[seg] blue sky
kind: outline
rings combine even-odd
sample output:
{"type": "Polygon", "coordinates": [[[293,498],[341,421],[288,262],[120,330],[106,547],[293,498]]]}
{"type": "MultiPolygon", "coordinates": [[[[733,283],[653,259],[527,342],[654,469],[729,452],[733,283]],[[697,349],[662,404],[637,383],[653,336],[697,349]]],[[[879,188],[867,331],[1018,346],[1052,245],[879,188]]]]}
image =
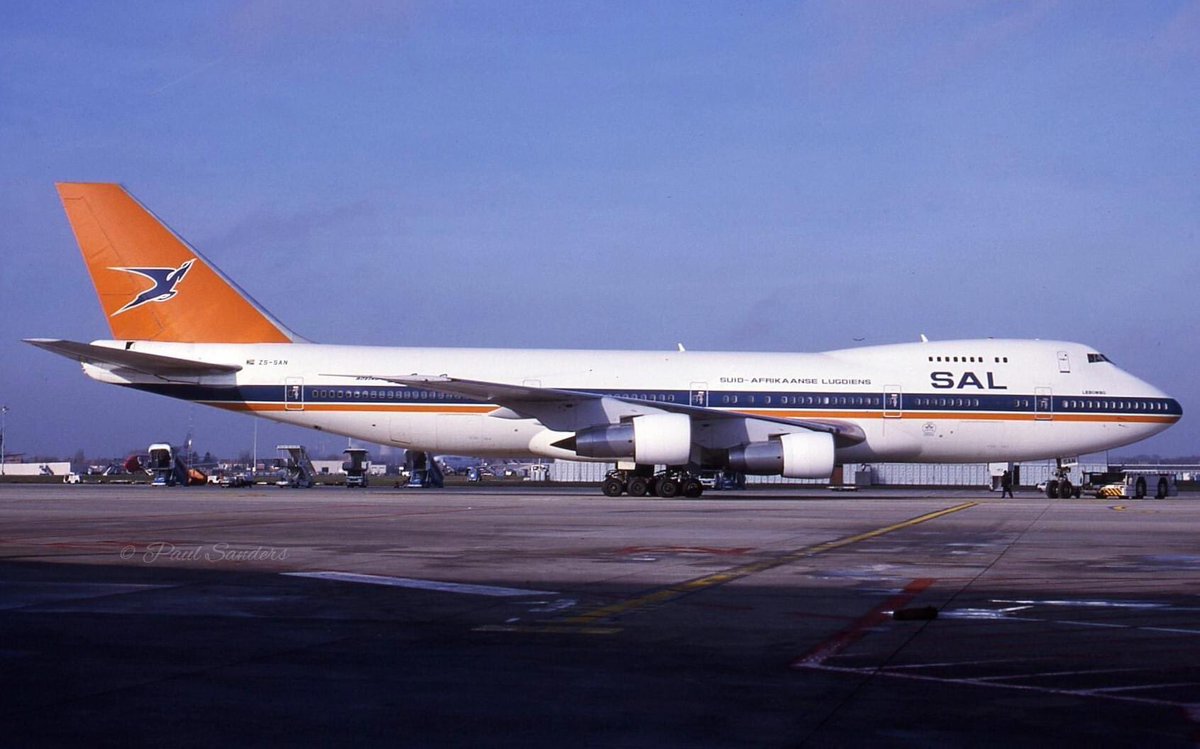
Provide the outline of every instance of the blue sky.
{"type": "MultiPolygon", "coordinates": [[[[92,383],[71,363],[18,342],[23,337],[103,338],[109,334],[54,190],[54,181],[120,181],[284,322],[313,340],[371,344],[577,347],[808,351],[929,338],[1036,337],[1085,341],[1181,400],[1190,419],[1127,452],[1198,453],[1196,354],[1200,154],[1200,2],[610,3],[313,3],[272,1],[193,3],[10,2],[0,7],[0,321],[0,403],[9,404],[7,450],[38,454],[119,454],[192,429],[197,447],[228,455],[250,448],[251,419],[92,383]]],[[[316,449],[313,434],[261,423],[259,446],[301,438],[316,449]]]]}

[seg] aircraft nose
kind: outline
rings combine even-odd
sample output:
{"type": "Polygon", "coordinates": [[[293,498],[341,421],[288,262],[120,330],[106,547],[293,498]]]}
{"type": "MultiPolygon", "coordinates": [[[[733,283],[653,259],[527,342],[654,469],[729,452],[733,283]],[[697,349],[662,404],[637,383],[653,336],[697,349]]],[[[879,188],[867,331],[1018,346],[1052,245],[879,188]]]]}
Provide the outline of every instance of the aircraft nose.
{"type": "Polygon", "coordinates": [[[1140,387],[1138,393],[1144,393],[1144,397],[1150,398],[1153,405],[1152,416],[1160,417],[1154,420],[1159,424],[1158,432],[1178,421],[1183,416],[1183,409],[1179,401],[1158,387],[1141,379],[1134,378],[1140,387]]]}

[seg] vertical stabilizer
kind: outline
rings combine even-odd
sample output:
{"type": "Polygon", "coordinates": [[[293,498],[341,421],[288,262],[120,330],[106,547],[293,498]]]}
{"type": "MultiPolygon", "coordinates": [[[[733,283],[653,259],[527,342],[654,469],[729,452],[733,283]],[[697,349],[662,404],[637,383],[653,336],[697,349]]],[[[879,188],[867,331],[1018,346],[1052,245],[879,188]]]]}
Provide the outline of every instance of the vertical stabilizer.
{"type": "Polygon", "coordinates": [[[284,343],[301,341],[118,184],[58,183],[58,191],[104,311],[115,339],[215,343],[284,343]]]}

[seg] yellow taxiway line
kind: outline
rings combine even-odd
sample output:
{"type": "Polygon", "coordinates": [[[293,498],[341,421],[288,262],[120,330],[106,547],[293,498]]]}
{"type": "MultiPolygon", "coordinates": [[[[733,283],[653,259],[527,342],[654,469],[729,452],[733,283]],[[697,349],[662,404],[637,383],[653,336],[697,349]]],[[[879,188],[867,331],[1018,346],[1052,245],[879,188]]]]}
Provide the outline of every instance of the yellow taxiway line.
{"type": "Polygon", "coordinates": [[[480,629],[490,631],[602,634],[614,634],[621,630],[611,626],[603,626],[611,619],[653,606],[660,605],[697,592],[718,586],[761,572],[908,528],[977,506],[978,502],[966,502],[869,531],[785,552],[767,559],[742,565],[647,592],[630,599],[596,608],[586,612],[550,623],[518,625],[495,625],[480,629]]]}

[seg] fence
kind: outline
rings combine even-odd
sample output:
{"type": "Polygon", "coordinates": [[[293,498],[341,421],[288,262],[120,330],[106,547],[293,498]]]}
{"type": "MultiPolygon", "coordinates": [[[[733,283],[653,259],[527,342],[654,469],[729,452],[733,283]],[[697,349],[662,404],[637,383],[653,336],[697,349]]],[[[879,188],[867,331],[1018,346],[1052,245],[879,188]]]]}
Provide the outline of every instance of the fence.
{"type": "MultiPolygon", "coordinates": [[[[985,463],[951,464],[873,463],[869,464],[846,464],[843,469],[846,484],[853,483],[855,476],[861,472],[869,474],[871,484],[879,486],[950,486],[991,487],[992,466],[985,463]]],[[[600,483],[613,464],[558,460],[550,468],[550,479],[557,482],[570,483],[600,483]]],[[[1052,477],[1056,465],[1052,462],[1028,462],[1020,464],[1020,485],[1030,487],[1046,481],[1052,477]]],[[[830,483],[828,479],[790,479],[779,476],[746,476],[749,485],[813,485],[824,486],[830,483]]],[[[1078,482],[1081,471],[1104,471],[1107,467],[1102,463],[1090,462],[1080,464],[1071,471],[1072,480],[1078,482]]]]}

